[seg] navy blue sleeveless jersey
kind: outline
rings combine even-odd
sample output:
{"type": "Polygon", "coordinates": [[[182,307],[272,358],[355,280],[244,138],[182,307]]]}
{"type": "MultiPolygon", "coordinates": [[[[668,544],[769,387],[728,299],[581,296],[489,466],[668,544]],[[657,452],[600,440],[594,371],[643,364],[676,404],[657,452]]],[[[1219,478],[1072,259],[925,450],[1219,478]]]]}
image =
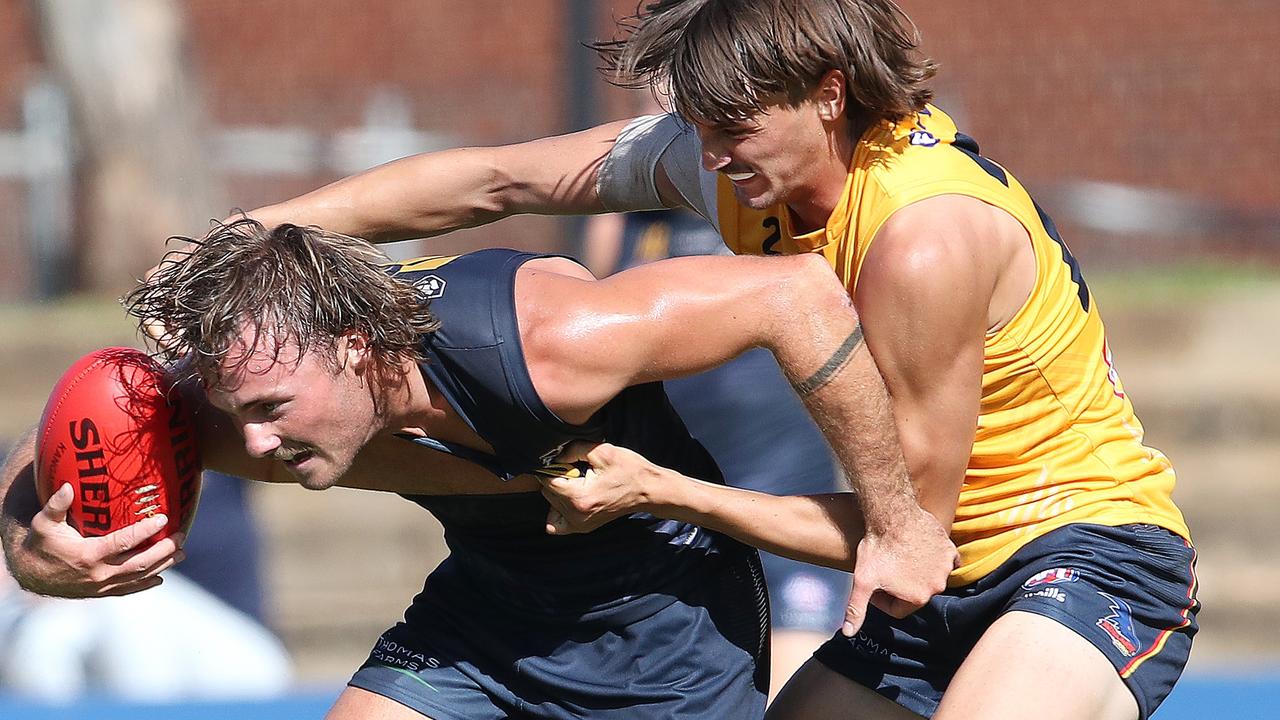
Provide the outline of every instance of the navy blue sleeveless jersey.
{"type": "MultiPolygon", "coordinates": [[[[451,555],[429,576],[401,622],[385,632],[349,684],[386,697],[437,720],[637,720],[717,720],[728,717],[757,720],[764,715],[768,666],[768,602],[756,552],[730,539],[687,524],[639,514],[622,517],[587,535],[549,536],[543,531],[548,505],[539,492],[502,495],[405,496],[434,513],[442,522],[451,555]]],[[[544,467],[573,439],[605,440],[637,450],[657,462],[706,481],[721,480],[712,458],[688,433],[657,383],[628,388],[582,425],[566,424],[544,405],[533,388],[524,359],[514,304],[514,279],[519,266],[539,256],[506,250],[488,250],[458,257],[425,259],[395,266],[391,271],[420,288],[441,321],[441,329],[424,338],[422,372],[495,453],[489,454],[428,438],[410,438],[413,442],[475,462],[504,479],[544,467]]]]}
{"type": "MultiPolygon", "coordinates": [[[[581,426],[564,422],[543,404],[532,385],[524,359],[514,303],[514,275],[525,262],[543,256],[502,249],[491,249],[451,258],[428,258],[392,266],[391,272],[422,289],[442,326],[424,339],[422,372],[471,428],[495,450],[492,455],[430,438],[411,438],[414,442],[478,463],[505,479],[549,465],[570,440],[607,441],[633,449],[658,464],[706,481],[722,481],[713,459],[689,433],[666,398],[661,382],[628,387],[581,426]]],[[[428,581],[452,592],[503,593],[506,612],[524,612],[539,618],[557,617],[576,618],[595,612],[643,617],[674,600],[678,588],[705,560],[732,541],[689,524],[637,514],[617,520],[588,535],[548,536],[544,529],[548,505],[539,492],[498,495],[405,496],[432,512],[442,522],[451,555],[428,581]]]]}

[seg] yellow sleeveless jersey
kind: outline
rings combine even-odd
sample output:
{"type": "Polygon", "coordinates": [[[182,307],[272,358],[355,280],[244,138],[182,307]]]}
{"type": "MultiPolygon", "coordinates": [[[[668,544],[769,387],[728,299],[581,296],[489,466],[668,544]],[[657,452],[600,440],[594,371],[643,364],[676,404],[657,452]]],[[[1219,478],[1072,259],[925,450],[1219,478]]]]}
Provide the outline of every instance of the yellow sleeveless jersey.
{"type": "Polygon", "coordinates": [[[716,213],[724,240],[734,252],[756,254],[822,253],[853,294],[860,268],[877,231],[895,210],[923,199],[944,194],[968,195],[1005,210],[1025,227],[1030,237],[1037,265],[1036,284],[1022,308],[1004,328],[985,337],[981,398],[976,434],[951,535],[961,554],[961,566],[950,576],[950,586],[966,585],[989,573],[1027,542],[1067,523],[1083,522],[1113,525],[1144,522],[1159,525],[1189,539],[1189,532],[1171,496],[1176,476],[1164,455],[1143,445],[1143,430],[1111,362],[1102,322],[1078,266],[1049,219],[1017,181],[999,165],[979,155],[977,145],[938,109],[931,106],[896,125],[884,122],[868,131],[858,142],[842,199],[824,229],[801,235],[792,234],[785,205],[758,211],[737,204],[727,178],[718,179],[716,213]]]}

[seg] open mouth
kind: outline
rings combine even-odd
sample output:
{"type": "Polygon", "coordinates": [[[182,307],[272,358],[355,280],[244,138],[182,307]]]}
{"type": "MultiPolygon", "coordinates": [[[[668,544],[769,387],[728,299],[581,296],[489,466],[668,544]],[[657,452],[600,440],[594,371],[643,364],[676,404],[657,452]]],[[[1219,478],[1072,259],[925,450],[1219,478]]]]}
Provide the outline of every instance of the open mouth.
{"type": "Polygon", "coordinates": [[[291,469],[295,469],[312,457],[314,453],[310,450],[302,449],[297,449],[286,451],[277,451],[276,458],[291,469]]]}
{"type": "Polygon", "coordinates": [[[756,176],[756,172],[726,172],[725,175],[733,182],[738,183],[748,181],[756,176]]]}

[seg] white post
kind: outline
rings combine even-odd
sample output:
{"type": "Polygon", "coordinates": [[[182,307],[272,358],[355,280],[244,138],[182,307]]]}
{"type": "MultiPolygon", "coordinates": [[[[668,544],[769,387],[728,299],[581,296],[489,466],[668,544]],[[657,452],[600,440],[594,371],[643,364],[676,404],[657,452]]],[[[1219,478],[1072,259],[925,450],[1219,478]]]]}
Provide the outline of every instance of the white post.
{"type": "Polygon", "coordinates": [[[73,148],[70,112],[66,97],[56,85],[47,80],[40,80],[28,88],[23,98],[23,115],[25,131],[21,137],[21,173],[27,182],[26,227],[30,244],[35,295],[39,299],[48,299],[64,293],[71,287],[71,236],[73,229],[73,148]]]}

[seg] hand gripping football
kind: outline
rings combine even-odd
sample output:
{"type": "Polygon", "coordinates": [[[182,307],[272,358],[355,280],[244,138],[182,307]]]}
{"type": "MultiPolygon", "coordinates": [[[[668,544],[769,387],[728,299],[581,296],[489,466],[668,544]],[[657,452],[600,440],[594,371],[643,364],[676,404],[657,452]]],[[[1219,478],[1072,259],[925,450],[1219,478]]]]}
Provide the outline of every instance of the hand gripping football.
{"type": "Polygon", "coordinates": [[[201,464],[191,415],[179,393],[173,390],[162,368],[142,351],[126,348],[105,348],[82,357],[60,378],[45,407],[36,442],[36,483],[42,505],[63,484],[72,484],[74,495],[68,521],[84,536],[102,536],[156,514],[165,514],[170,521],[150,542],[190,528],[199,497],[201,464]]]}

